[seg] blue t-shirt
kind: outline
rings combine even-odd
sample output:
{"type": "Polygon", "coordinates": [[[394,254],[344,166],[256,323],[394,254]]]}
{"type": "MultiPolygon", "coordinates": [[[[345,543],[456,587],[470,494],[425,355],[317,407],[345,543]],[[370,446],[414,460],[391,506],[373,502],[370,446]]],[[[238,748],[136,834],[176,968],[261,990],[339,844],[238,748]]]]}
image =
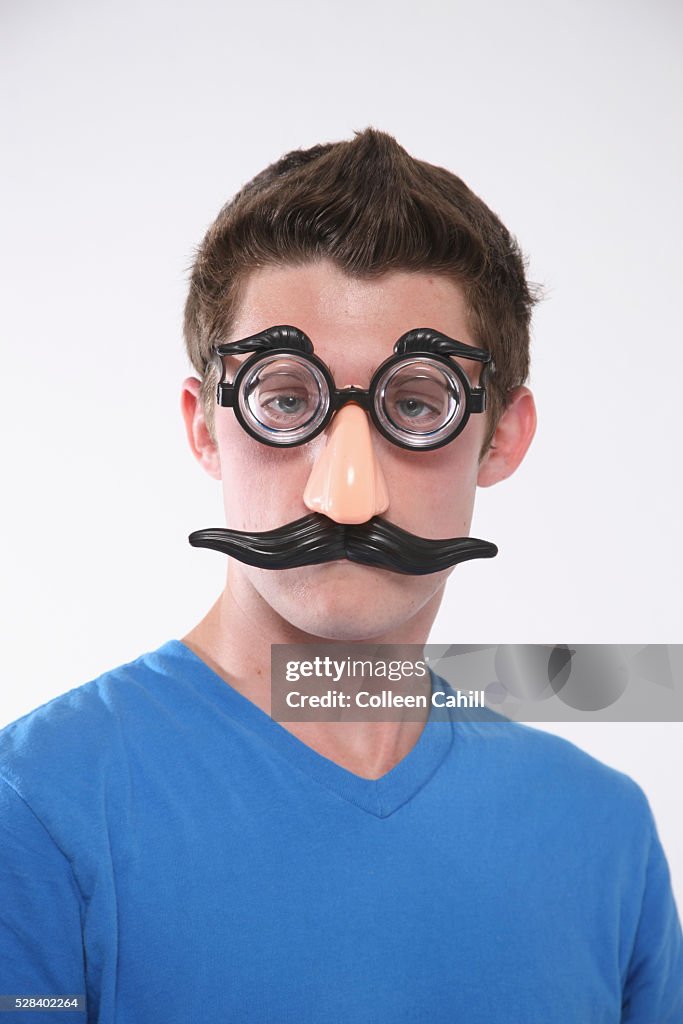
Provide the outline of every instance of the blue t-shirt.
{"type": "MultiPolygon", "coordinates": [[[[317,753],[226,683],[187,647],[175,640],[50,702],[0,731],[0,995],[87,995],[87,1020],[101,1024],[291,1024],[617,1024],[681,1024],[683,1020],[683,943],[666,861],[647,800],[634,781],[551,734],[519,724],[429,720],[410,754],[377,781],[361,778],[317,753]]],[[[18,1012],[11,1021],[85,1020],[82,1014],[18,1012]]]]}

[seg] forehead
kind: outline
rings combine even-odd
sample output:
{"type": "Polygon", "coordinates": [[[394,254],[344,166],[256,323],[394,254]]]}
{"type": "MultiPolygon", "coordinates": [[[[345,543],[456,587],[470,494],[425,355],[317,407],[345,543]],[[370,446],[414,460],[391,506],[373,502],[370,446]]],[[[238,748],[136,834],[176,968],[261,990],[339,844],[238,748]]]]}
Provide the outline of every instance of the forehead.
{"type": "MultiPolygon", "coordinates": [[[[316,354],[328,364],[339,384],[346,383],[339,378],[350,375],[359,383],[370,375],[382,361],[390,356],[399,337],[414,328],[430,327],[467,344],[475,344],[469,327],[463,291],[457,283],[441,275],[419,272],[396,271],[372,278],[358,278],[345,273],[327,260],[301,266],[265,267],[251,273],[242,284],[236,318],[228,342],[244,338],[275,325],[291,325],[303,330],[312,341],[316,354]]],[[[463,368],[475,371],[479,365],[462,359],[463,368]]]]}

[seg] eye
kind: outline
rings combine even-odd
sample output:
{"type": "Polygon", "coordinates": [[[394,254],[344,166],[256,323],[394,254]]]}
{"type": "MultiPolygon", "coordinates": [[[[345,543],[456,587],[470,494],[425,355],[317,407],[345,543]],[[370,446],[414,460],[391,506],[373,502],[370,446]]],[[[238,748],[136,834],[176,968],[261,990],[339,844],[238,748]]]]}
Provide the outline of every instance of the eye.
{"type": "Polygon", "coordinates": [[[314,370],[310,365],[295,356],[283,356],[271,355],[254,366],[252,373],[243,385],[245,407],[254,424],[269,431],[283,431],[298,430],[308,424],[320,406],[320,386],[314,370]]]}
{"type": "Polygon", "coordinates": [[[392,438],[396,438],[401,443],[408,441],[410,445],[426,447],[442,440],[457,427],[465,410],[461,386],[458,377],[448,365],[424,356],[416,356],[390,365],[383,376],[375,384],[375,411],[380,424],[392,438]]]}
{"type": "Polygon", "coordinates": [[[415,420],[425,415],[434,416],[440,411],[427,402],[416,397],[397,398],[394,403],[396,411],[404,418],[415,420]]]}
{"type": "Polygon", "coordinates": [[[447,403],[447,394],[439,382],[418,379],[404,382],[398,387],[390,389],[387,395],[387,410],[392,420],[397,424],[411,425],[413,429],[432,429],[434,425],[443,420],[444,408],[447,403]]]}
{"type": "Polygon", "coordinates": [[[299,411],[305,399],[292,395],[282,395],[277,397],[272,401],[281,411],[290,413],[299,411]]]}
{"type": "Polygon", "coordinates": [[[273,428],[289,427],[294,423],[298,424],[307,419],[311,409],[315,408],[315,397],[307,386],[307,382],[288,373],[277,373],[264,376],[253,390],[251,396],[251,404],[261,422],[273,428]]]}
{"type": "Polygon", "coordinates": [[[263,410],[268,409],[271,415],[275,415],[279,413],[285,416],[290,416],[297,415],[304,411],[309,401],[310,396],[293,393],[280,393],[270,394],[266,391],[259,395],[258,400],[263,410]]]}
{"type": "Polygon", "coordinates": [[[238,390],[238,407],[248,429],[268,443],[289,445],[303,443],[322,423],[329,409],[329,388],[324,374],[314,361],[296,353],[270,353],[255,361],[240,382],[238,390]]]}

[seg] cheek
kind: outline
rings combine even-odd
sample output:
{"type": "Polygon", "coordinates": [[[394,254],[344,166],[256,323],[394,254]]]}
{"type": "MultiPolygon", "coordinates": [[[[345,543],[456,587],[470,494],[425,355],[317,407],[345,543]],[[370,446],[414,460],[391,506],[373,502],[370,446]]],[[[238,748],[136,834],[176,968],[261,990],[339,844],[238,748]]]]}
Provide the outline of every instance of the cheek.
{"type": "Polygon", "coordinates": [[[308,513],[303,501],[304,489],[310,473],[310,460],[303,448],[278,449],[261,443],[250,437],[234,420],[217,426],[217,436],[221,467],[222,484],[226,518],[231,528],[260,530],[274,528],[308,513]]]}
{"type": "Polygon", "coordinates": [[[478,453],[477,438],[468,435],[467,429],[449,445],[431,452],[406,453],[394,448],[391,452],[387,451],[383,467],[389,488],[390,506],[387,515],[402,525],[410,516],[413,530],[416,526],[423,536],[444,536],[454,531],[458,533],[469,527],[475,497],[478,468],[478,453]]]}

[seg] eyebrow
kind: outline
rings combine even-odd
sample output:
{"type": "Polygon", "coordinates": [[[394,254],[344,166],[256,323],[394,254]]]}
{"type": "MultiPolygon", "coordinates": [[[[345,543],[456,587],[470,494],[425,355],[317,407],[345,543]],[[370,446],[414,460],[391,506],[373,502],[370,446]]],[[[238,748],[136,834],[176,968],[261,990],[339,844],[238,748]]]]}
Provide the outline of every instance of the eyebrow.
{"type": "MultiPolygon", "coordinates": [[[[479,363],[492,363],[490,351],[459,341],[433,329],[417,328],[404,333],[393,343],[393,352],[398,355],[425,352],[437,355],[479,363]]],[[[252,352],[275,350],[280,347],[301,348],[302,352],[315,353],[314,342],[299,328],[285,325],[271,327],[246,338],[214,346],[214,350],[222,356],[227,356],[252,352]],[[288,337],[288,332],[294,332],[295,338],[288,337]],[[285,331],[285,338],[280,339],[285,331]]],[[[327,363],[328,368],[334,376],[332,364],[327,363]]]]}

